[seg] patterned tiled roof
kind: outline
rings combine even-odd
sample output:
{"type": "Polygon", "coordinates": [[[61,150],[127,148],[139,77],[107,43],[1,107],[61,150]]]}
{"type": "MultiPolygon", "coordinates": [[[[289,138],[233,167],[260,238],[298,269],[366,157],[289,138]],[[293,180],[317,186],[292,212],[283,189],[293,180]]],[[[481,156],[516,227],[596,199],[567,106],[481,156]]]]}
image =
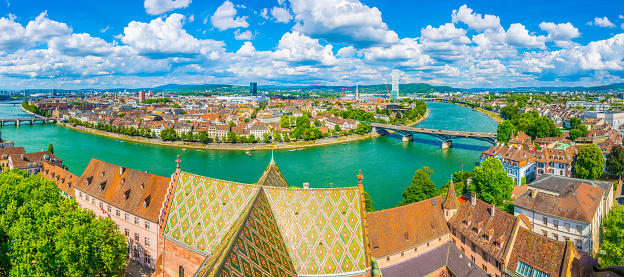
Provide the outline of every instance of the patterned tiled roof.
{"type": "Polygon", "coordinates": [[[239,217],[241,213],[257,193],[260,187],[198,176],[182,172],[179,178],[177,187],[175,192],[166,226],[163,234],[184,245],[205,255],[212,255],[216,247],[221,244],[223,236],[231,229],[232,225],[239,217]]]}
{"type": "MultiPolygon", "coordinates": [[[[163,235],[190,249],[208,257],[224,255],[222,247],[234,249],[236,245],[227,246],[229,241],[234,235],[231,231],[240,228],[241,218],[246,216],[246,210],[261,193],[260,200],[265,197],[289,257],[296,273],[304,275],[335,274],[355,272],[365,270],[369,262],[366,254],[363,215],[363,205],[359,187],[332,189],[306,189],[270,186],[280,183],[267,178],[262,182],[266,186],[236,183],[204,177],[182,172],[180,175],[163,235]]],[[[273,176],[278,180],[283,178],[276,167],[274,172],[262,177],[273,176]]],[[[254,240],[254,250],[262,246],[254,240]]],[[[201,269],[209,267],[207,261],[201,269]]],[[[272,165],[266,170],[270,173],[272,165]]],[[[212,263],[219,260],[214,257],[212,263]]],[[[286,277],[290,274],[285,269],[286,277]]],[[[235,253],[236,249],[229,252],[235,253]]]]}
{"type": "Polygon", "coordinates": [[[297,276],[283,240],[264,192],[260,192],[248,206],[225,237],[223,242],[217,249],[214,255],[208,257],[196,275],[201,277],[226,276],[297,276]]]}
{"type": "MultiPolygon", "coordinates": [[[[562,265],[566,263],[565,257],[566,248],[566,244],[540,235],[523,228],[519,228],[515,243],[509,261],[508,268],[515,271],[519,260],[553,277],[561,276],[562,265]]],[[[569,248],[575,248],[573,246],[569,248]]]]}
{"type": "Polygon", "coordinates": [[[358,188],[322,189],[293,189],[269,187],[264,187],[270,204],[273,210],[297,272],[304,275],[335,274],[364,270],[367,266],[363,233],[362,211],[358,188]]]}
{"type": "Polygon", "coordinates": [[[458,209],[461,205],[458,199],[457,199],[455,190],[453,182],[451,180],[448,191],[447,190],[447,195],[442,204],[443,207],[450,210],[454,209],[458,209]]]}
{"type": "Polygon", "coordinates": [[[257,184],[259,185],[266,186],[280,187],[284,187],[288,188],[289,186],[287,182],[279,169],[275,163],[271,162],[263,173],[259,180],[257,184]]]}

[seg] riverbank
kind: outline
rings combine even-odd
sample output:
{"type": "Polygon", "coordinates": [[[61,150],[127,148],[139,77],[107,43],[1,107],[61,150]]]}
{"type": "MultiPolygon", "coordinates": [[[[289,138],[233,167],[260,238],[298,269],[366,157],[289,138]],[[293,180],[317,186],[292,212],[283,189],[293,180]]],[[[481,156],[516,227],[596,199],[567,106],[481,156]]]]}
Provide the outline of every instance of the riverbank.
{"type": "Polygon", "coordinates": [[[214,143],[204,144],[197,142],[173,141],[163,141],[159,139],[146,138],[102,131],[82,126],[65,123],[58,123],[64,127],[83,132],[125,141],[173,147],[212,150],[246,150],[244,151],[259,150],[290,149],[295,149],[320,146],[343,143],[359,140],[363,140],[379,136],[376,134],[359,135],[355,134],[342,137],[321,139],[314,141],[307,141],[268,143],[238,143],[234,144],[230,143],[214,143]]]}
{"type": "Polygon", "coordinates": [[[28,110],[24,109],[24,107],[20,105],[20,107],[22,110],[23,111],[37,118],[42,118],[42,116],[32,112],[28,110]]]}
{"type": "MultiPolygon", "coordinates": [[[[280,142],[274,143],[238,143],[234,144],[230,143],[213,143],[205,144],[198,142],[172,141],[165,141],[158,139],[140,137],[108,132],[77,125],[66,123],[57,123],[60,125],[67,128],[83,132],[116,139],[127,141],[173,147],[198,149],[213,150],[243,150],[247,151],[258,150],[293,149],[321,146],[351,142],[352,141],[368,139],[379,136],[376,132],[363,135],[354,134],[346,136],[340,137],[319,139],[314,141],[280,142]]],[[[423,117],[412,123],[406,126],[413,126],[421,122],[427,118],[429,114],[429,109],[423,117]]]]}

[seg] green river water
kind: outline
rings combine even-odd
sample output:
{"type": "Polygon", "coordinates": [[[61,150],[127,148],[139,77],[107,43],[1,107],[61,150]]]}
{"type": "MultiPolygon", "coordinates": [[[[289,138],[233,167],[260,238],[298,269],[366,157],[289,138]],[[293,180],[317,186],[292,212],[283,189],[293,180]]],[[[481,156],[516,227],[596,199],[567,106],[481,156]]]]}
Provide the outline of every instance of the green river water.
{"type": "MultiPolygon", "coordinates": [[[[439,141],[430,136],[417,135],[412,142],[402,143],[399,136],[381,137],[334,145],[311,147],[301,151],[275,150],[274,159],[289,183],[298,187],[308,181],[311,187],[329,187],[331,182],[336,187],[356,186],[358,170],[362,169],[364,189],[371,195],[377,209],[393,208],[400,200],[402,191],[410,184],[415,171],[423,166],[428,166],[435,171],[432,178],[439,188],[450,179],[452,173],[461,169],[472,170],[479,159],[479,154],[490,146],[485,142],[468,139],[457,139],[453,141],[453,148],[442,150],[439,141]]],[[[49,142],[53,144],[56,155],[61,158],[72,173],[80,176],[92,158],[163,176],[169,176],[176,170],[175,155],[180,155],[182,170],[188,172],[210,177],[246,183],[255,183],[271,160],[271,151],[255,151],[250,158],[242,151],[208,150],[198,151],[192,148],[185,151],[180,148],[128,142],[122,143],[110,138],[73,130],[57,125],[24,125],[19,127],[11,126],[0,127],[3,139],[15,142],[15,146],[24,146],[27,152],[47,150],[49,142]]],[[[424,128],[467,131],[495,132],[497,123],[487,116],[468,108],[445,103],[427,102],[430,116],[417,126],[424,128]]],[[[0,105],[0,118],[28,117],[19,106],[0,105]]]]}

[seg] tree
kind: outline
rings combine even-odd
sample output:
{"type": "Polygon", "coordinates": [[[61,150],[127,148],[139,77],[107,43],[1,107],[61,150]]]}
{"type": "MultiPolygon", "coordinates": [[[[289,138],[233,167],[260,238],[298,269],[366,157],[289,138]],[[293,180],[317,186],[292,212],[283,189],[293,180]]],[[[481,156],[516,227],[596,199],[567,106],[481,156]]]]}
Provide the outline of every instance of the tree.
{"type": "Polygon", "coordinates": [[[538,138],[543,138],[548,136],[551,132],[548,119],[543,117],[540,117],[534,121],[532,125],[529,129],[529,131],[528,135],[530,135],[533,139],[538,138]]]}
{"type": "Polygon", "coordinates": [[[173,128],[169,128],[161,131],[160,134],[161,139],[166,140],[172,141],[178,139],[177,134],[173,128]]]}
{"type": "Polygon", "coordinates": [[[624,172],[624,149],[621,145],[617,145],[613,147],[612,147],[611,151],[607,157],[606,164],[606,170],[611,174],[618,175],[618,176],[623,174],[624,172]]]}
{"type": "Polygon", "coordinates": [[[274,132],[274,140],[277,141],[282,141],[282,138],[280,133],[278,132],[274,132]]]}
{"type": "Polygon", "coordinates": [[[439,195],[439,190],[435,187],[435,183],[431,180],[431,176],[434,171],[428,167],[424,166],[416,171],[412,182],[410,186],[406,188],[402,194],[402,199],[398,206],[402,206],[417,202],[428,199],[435,196],[439,195]]]}
{"type": "Polygon", "coordinates": [[[127,257],[126,238],[117,231],[117,225],[108,218],[100,218],[91,212],[80,208],[74,200],[63,197],[55,183],[24,171],[13,170],[0,173],[0,223],[0,272],[0,276],[118,276],[122,274],[127,257]]]}
{"type": "Polygon", "coordinates": [[[364,200],[365,204],[366,212],[374,212],[377,210],[373,207],[374,203],[372,200],[370,195],[365,191],[364,192],[364,200]]]}
{"type": "Polygon", "coordinates": [[[504,203],[505,200],[511,201],[511,193],[514,187],[514,182],[512,178],[508,176],[506,171],[503,168],[502,162],[496,158],[489,158],[481,163],[481,165],[475,167],[473,180],[469,189],[477,194],[478,198],[488,203],[500,206],[504,203]]]}
{"type": "Polygon", "coordinates": [[[279,122],[279,126],[282,128],[290,128],[290,118],[286,115],[284,115],[280,117],[279,122]]]}
{"type": "Polygon", "coordinates": [[[51,152],[49,153],[54,154],[54,150],[53,145],[51,142],[48,147],[48,152],[51,152]]]}
{"type": "Polygon", "coordinates": [[[570,127],[570,129],[578,129],[579,125],[581,124],[581,120],[580,119],[576,117],[572,117],[569,121],[570,127]]]}
{"type": "MultiPolygon", "coordinates": [[[[455,172],[452,177],[452,180],[454,184],[456,194],[456,198],[462,195],[466,189],[468,179],[473,177],[474,173],[465,171],[461,171],[459,172],[455,172]]],[[[446,182],[448,183],[446,184],[440,188],[441,195],[447,196],[446,195],[450,182],[446,182]]]]}
{"type": "Polygon", "coordinates": [[[270,138],[268,134],[269,133],[264,133],[263,135],[263,139],[261,140],[265,143],[269,143],[270,142],[270,138]]]}
{"type": "Polygon", "coordinates": [[[209,135],[206,131],[201,131],[197,133],[196,138],[198,141],[205,144],[210,142],[212,140],[209,135]]]}
{"type": "Polygon", "coordinates": [[[175,102],[177,103],[174,103],[172,107],[175,108],[180,108],[182,107],[178,104],[180,103],[175,102]]]}
{"type": "Polygon", "coordinates": [[[362,135],[363,135],[370,132],[372,129],[372,127],[367,124],[359,123],[361,124],[358,124],[355,130],[355,133],[362,135]]]}
{"type": "Polygon", "coordinates": [[[497,141],[502,142],[506,145],[509,140],[513,135],[515,132],[515,128],[511,122],[512,121],[506,120],[502,122],[502,123],[498,125],[497,130],[497,141]]]}
{"type": "Polygon", "coordinates": [[[334,128],[334,130],[338,135],[342,130],[341,128],[340,125],[336,124],[334,128]]]}
{"type": "Polygon", "coordinates": [[[570,138],[572,141],[576,141],[576,139],[583,136],[581,131],[577,129],[571,129],[569,133],[570,138]]]}
{"type": "Polygon", "coordinates": [[[575,169],[577,177],[584,179],[588,179],[597,180],[602,174],[604,170],[604,166],[605,160],[601,150],[594,144],[588,144],[590,145],[585,145],[580,148],[576,158],[575,169]]]}
{"type": "Polygon", "coordinates": [[[228,123],[230,127],[236,127],[236,125],[233,121],[229,121],[229,123],[228,123]]]}
{"type": "Polygon", "coordinates": [[[612,266],[619,266],[624,265],[624,241],[624,206],[618,205],[613,205],[613,207],[602,223],[602,245],[596,257],[599,258],[601,267],[612,266]]]}
{"type": "Polygon", "coordinates": [[[582,125],[581,123],[578,128],[581,132],[582,133],[582,137],[586,137],[588,133],[588,129],[586,125],[582,125]]]}
{"type": "Polygon", "coordinates": [[[123,113],[119,113],[118,116],[120,118],[122,118],[127,114],[123,113]]]}
{"type": "Polygon", "coordinates": [[[237,134],[233,132],[229,132],[227,135],[227,142],[232,143],[236,143],[238,141],[237,134]]]}

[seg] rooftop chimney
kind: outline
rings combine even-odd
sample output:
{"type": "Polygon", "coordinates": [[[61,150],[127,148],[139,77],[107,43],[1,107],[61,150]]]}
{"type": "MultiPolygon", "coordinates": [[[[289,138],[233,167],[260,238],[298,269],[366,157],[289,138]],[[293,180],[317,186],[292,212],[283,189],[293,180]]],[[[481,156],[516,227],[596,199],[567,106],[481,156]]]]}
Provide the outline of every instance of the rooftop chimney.
{"type": "Polygon", "coordinates": [[[491,210],[491,218],[494,218],[496,207],[495,209],[495,205],[492,205],[491,210]]]}
{"type": "Polygon", "coordinates": [[[122,165],[120,168],[120,175],[122,175],[124,173],[125,169],[122,165]]]}
{"type": "Polygon", "coordinates": [[[531,190],[531,197],[534,198],[535,198],[537,194],[537,190],[531,190]]]}
{"type": "Polygon", "coordinates": [[[471,193],[471,199],[470,197],[471,206],[474,207],[475,207],[476,203],[476,195],[473,191],[473,193],[471,193]]]}
{"type": "Polygon", "coordinates": [[[24,162],[24,159],[25,161],[24,154],[21,154],[21,158],[24,162]]]}
{"type": "Polygon", "coordinates": [[[306,182],[304,183],[303,184],[303,188],[305,189],[309,189],[309,184],[310,183],[306,182]]]}

